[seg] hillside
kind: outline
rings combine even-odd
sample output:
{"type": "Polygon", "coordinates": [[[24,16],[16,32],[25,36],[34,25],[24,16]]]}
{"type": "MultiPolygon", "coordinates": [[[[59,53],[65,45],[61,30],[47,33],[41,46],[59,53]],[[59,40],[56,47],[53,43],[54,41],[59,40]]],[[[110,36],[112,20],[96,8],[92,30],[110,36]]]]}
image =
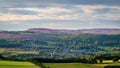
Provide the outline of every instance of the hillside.
{"type": "Polygon", "coordinates": [[[36,32],[49,33],[64,33],[77,34],[120,34],[120,29],[110,28],[101,28],[87,29],[83,29],[73,30],[59,29],[53,29],[39,28],[32,28],[27,30],[28,31],[36,32]]]}
{"type": "Polygon", "coordinates": [[[59,34],[57,35],[62,34],[112,34],[110,35],[115,34],[120,34],[120,29],[114,29],[116,28],[112,29],[112,28],[107,29],[109,28],[105,28],[99,29],[101,28],[93,29],[83,29],[79,30],[81,29],[77,30],[64,30],[66,29],[60,30],[61,29],[57,30],[59,29],[54,29],[40,28],[33,28],[29,29],[25,31],[1,31],[0,34],[0,38],[13,38],[24,39],[28,39],[26,38],[31,39],[41,38],[39,39],[47,37],[45,38],[47,38],[49,37],[45,35],[48,34],[50,35],[51,34],[55,35],[53,34],[59,34]],[[43,35],[38,35],[41,34],[43,35]]]}
{"type": "Polygon", "coordinates": [[[120,29],[93,29],[75,30],[61,30],[53,29],[37,28],[33,28],[25,31],[4,31],[0,32],[0,54],[3,54],[1,55],[17,58],[17,57],[22,58],[29,58],[33,57],[50,58],[54,58],[58,59],[65,58],[70,58],[82,56],[89,56],[100,53],[107,53],[120,52],[120,29]]]}

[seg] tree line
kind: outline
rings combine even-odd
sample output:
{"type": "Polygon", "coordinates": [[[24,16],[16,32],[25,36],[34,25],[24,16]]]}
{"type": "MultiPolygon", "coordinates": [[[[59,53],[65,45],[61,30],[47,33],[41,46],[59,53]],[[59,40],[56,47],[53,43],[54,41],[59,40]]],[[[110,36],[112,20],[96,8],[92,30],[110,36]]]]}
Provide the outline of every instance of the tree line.
{"type": "Polygon", "coordinates": [[[116,53],[111,53],[99,54],[92,56],[81,57],[75,58],[65,58],[61,59],[49,58],[38,58],[40,57],[36,58],[31,58],[33,57],[24,59],[18,58],[9,57],[5,57],[1,55],[0,56],[0,60],[7,60],[20,61],[31,61],[35,62],[48,63],[71,63],[75,62],[82,63],[92,63],[90,64],[98,63],[102,63],[104,59],[105,60],[113,60],[113,62],[118,62],[118,61],[120,58],[120,52],[116,53]]]}

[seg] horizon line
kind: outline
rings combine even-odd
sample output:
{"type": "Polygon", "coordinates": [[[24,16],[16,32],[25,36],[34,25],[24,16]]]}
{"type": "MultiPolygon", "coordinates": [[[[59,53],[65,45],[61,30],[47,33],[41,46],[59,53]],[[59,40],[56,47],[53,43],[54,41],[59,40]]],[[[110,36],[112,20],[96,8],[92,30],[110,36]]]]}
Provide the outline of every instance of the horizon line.
{"type": "Polygon", "coordinates": [[[32,29],[45,29],[58,30],[80,30],[93,29],[120,29],[120,28],[112,28],[114,27],[110,28],[78,28],[74,29],[66,28],[43,28],[39,27],[41,28],[31,28],[20,30],[10,30],[0,29],[0,31],[26,31],[32,29]]]}

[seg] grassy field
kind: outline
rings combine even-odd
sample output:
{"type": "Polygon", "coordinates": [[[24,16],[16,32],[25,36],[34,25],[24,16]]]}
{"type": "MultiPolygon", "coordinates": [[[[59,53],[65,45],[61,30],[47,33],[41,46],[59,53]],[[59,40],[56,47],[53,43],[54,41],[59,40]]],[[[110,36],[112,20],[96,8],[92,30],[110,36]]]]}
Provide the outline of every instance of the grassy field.
{"type": "Polygon", "coordinates": [[[106,60],[102,63],[104,64],[90,64],[76,63],[44,63],[44,64],[47,68],[49,66],[51,68],[104,68],[104,66],[120,66],[120,63],[113,63],[112,60],[106,60]]]}
{"type": "MultiPolygon", "coordinates": [[[[103,64],[90,64],[76,63],[44,63],[45,66],[51,68],[104,68],[104,66],[120,66],[120,62],[118,63],[113,63],[112,60],[104,60],[103,64]]],[[[0,68],[41,68],[37,66],[36,65],[29,62],[25,62],[11,61],[0,61],[0,68]]]]}
{"type": "Polygon", "coordinates": [[[7,56],[9,52],[10,55],[23,54],[38,54],[40,52],[34,51],[27,51],[19,49],[9,48],[10,49],[6,48],[0,48],[0,53],[2,53],[6,54],[7,52],[7,56]]]}
{"type": "Polygon", "coordinates": [[[24,62],[12,61],[1,61],[0,59],[0,68],[41,68],[32,63],[28,62],[24,62]]]}

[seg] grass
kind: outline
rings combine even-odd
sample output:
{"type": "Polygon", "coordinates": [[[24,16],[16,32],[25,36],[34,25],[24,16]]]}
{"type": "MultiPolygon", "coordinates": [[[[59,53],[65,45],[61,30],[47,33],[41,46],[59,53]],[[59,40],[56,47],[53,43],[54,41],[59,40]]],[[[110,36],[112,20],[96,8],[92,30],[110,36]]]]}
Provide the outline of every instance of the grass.
{"type": "Polygon", "coordinates": [[[51,68],[91,68],[89,64],[85,64],[77,63],[47,63],[43,64],[47,67],[49,66],[51,68]]]}
{"type": "MultiPolygon", "coordinates": [[[[111,61],[113,60],[103,60],[105,61],[101,64],[90,64],[76,63],[44,63],[45,66],[51,68],[104,68],[104,66],[120,66],[120,61],[119,63],[115,63],[111,61]]],[[[12,61],[4,61],[0,60],[0,68],[41,68],[32,63],[28,62],[12,61]]]]}
{"type": "Polygon", "coordinates": [[[19,49],[9,48],[10,49],[4,48],[0,48],[0,53],[3,53],[8,55],[9,52],[9,56],[10,55],[23,54],[38,54],[40,52],[34,51],[27,51],[19,49]]]}
{"type": "Polygon", "coordinates": [[[112,52],[112,50],[108,47],[102,46],[98,46],[98,48],[103,49],[108,52],[112,52]]]}
{"type": "Polygon", "coordinates": [[[0,59],[0,68],[41,68],[32,63],[28,62],[22,62],[18,61],[20,62],[16,61],[1,61],[0,59]]]}
{"type": "Polygon", "coordinates": [[[120,66],[120,63],[113,63],[112,60],[104,60],[103,64],[90,64],[76,63],[45,63],[43,64],[47,67],[54,68],[104,68],[104,66],[120,66]]]}

